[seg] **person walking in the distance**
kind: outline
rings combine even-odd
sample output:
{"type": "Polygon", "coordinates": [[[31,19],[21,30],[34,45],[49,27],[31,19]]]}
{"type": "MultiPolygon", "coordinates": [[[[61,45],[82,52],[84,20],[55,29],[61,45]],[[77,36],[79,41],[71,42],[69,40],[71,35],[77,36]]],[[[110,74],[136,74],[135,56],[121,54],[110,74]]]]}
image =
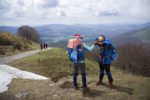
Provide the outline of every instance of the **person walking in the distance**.
{"type": "Polygon", "coordinates": [[[40,45],[41,51],[43,48],[43,46],[41,42],[40,45]]]}
{"type": "Polygon", "coordinates": [[[48,47],[48,43],[46,43],[46,50],[48,47]]]}

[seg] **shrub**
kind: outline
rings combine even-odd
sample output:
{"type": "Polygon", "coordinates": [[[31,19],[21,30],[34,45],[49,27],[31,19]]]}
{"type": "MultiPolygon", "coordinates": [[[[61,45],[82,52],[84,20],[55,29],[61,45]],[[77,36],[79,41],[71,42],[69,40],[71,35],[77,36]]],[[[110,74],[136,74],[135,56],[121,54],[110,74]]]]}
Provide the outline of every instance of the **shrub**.
{"type": "Polygon", "coordinates": [[[14,34],[2,31],[0,31],[0,55],[5,55],[12,52],[12,53],[16,51],[17,50],[26,50],[31,49],[32,43],[31,41],[23,38],[14,34]]]}
{"type": "MultiPolygon", "coordinates": [[[[118,46],[117,49],[117,61],[112,63],[114,64],[113,65],[124,70],[140,75],[146,76],[150,76],[150,53],[149,55],[150,49],[150,45],[138,44],[126,43],[126,44],[118,46]]],[[[96,48],[93,52],[89,53],[90,52],[85,52],[86,57],[88,57],[88,58],[93,60],[98,61],[99,55],[99,48],[96,48]]]]}
{"type": "Polygon", "coordinates": [[[149,61],[150,56],[149,51],[150,51],[150,47],[149,45],[139,44],[135,44],[127,43],[127,44],[120,46],[117,47],[118,55],[117,62],[113,64],[116,66],[122,69],[132,72],[137,74],[146,76],[150,76],[150,59],[149,61]]]}

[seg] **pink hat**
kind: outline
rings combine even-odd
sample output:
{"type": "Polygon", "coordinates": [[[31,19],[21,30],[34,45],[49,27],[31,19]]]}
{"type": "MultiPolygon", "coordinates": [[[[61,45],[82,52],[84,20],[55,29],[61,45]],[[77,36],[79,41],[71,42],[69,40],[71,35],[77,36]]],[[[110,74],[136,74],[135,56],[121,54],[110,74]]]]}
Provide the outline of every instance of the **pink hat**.
{"type": "Polygon", "coordinates": [[[75,34],[74,37],[80,37],[78,38],[83,39],[83,37],[79,34],[75,34]]]}
{"type": "Polygon", "coordinates": [[[80,37],[80,34],[75,34],[74,37],[80,37]]]}

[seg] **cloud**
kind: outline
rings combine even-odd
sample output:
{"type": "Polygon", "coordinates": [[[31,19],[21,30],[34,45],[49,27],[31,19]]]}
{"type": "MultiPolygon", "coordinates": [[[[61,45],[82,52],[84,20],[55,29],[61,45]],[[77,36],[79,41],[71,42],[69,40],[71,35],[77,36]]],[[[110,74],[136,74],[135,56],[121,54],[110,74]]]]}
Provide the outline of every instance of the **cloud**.
{"type": "Polygon", "coordinates": [[[39,3],[42,3],[40,5],[44,8],[49,8],[58,6],[59,0],[43,0],[39,3]]]}
{"type": "Polygon", "coordinates": [[[17,3],[22,6],[26,5],[24,4],[26,3],[22,0],[18,0],[17,3]]]}
{"type": "Polygon", "coordinates": [[[0,0],[0,12],[4,12],[8,11],[11,7],[12,6],[11,1],[12,0],[6,0],[8,1],[4,0],[0,0]]]}
{"type": "Polygon", "coordinates": [[[118,16],[120,14],[117,12],[102,12],[104,13],[99,13],[100,16],[118,16]]]}
{"type": "Polygon", "coordinates": [[[150,15],[149,11],[150,7],[150,0],[0,0],[0,14],[1,12],[0,19],[0,25],[20,25],[25,24],[32,25],[49,24],[53,23],[54,24],[83,24],[99,24],[103,23],[130,22],[145,22],[150,21],[150,15]]]}
{"type": "Polygon", "coordinates": [[[149,14],[150,10],[150,0],[142,0],[144,1],[140,0],[136,0],[138,1],[134,3],[131,8],[129,12],[130,14],[131,15],[135,17],[150,17],[150,12],[149,14]]]}

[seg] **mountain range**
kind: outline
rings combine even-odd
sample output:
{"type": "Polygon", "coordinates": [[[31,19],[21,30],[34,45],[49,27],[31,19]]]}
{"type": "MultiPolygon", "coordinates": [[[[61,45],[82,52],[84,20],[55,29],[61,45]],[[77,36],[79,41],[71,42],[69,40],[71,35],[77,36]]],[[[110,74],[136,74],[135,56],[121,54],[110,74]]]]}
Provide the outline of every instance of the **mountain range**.
{"type": "MultiPolygon", "coordinates": [[[[133,33],[135,31],[141,30],[146,28],[150,28],[150,23],[145,23],[143,24],[79,24],[71,25],[57,24],[53,24],[38,26],[33,26],[38,32],[41,36],[41,40],[42,42],[55,43],[62,41],[65,41],[71,38],[72,38],[75,33],[78,33],[84,36],[85,37],[85,41],[89,41],[94,39],[100,35],[102,35],[102,34],[109,38],[113,38],[117,36],[120,36],[127,33],[133,33]]],[[[13,33],[16,34],[19,27],[20,26],[0,26],[0,30],[13,33]]]]}

